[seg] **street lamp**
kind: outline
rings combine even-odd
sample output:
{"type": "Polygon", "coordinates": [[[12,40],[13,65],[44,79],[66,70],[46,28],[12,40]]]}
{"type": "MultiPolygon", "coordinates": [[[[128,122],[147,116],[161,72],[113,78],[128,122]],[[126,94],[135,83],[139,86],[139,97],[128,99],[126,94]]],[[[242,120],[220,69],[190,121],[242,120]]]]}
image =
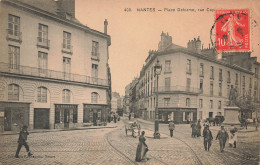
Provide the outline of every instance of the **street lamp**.
{"type": "Polygon", "coordinates": [[[154,67],[154,73],[156,76],[157,81],[156,79],[157,86],[156,89],[157,87],[156,94],[156,101],[155,116],[155,125],[154,138],[156,139],[160,139],[159,126],[159,122],[158,117],[159,119],[158,115],[159,117],[158,113],[159,115],[158,108],[158,77],[161,73],[162,69],[162,65],[160,65],[159,61],[157,58],[157,62],[154,67]]]}

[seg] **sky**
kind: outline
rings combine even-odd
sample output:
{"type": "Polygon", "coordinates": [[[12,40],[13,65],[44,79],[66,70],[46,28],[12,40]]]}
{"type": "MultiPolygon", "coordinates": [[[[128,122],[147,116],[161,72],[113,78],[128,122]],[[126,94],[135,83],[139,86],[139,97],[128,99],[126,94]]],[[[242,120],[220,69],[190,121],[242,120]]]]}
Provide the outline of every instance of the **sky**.
{"type": "Polygon", "coordinates": [[[199,36],[205,49],[210,44],[210,30],[215,20],[215,13],[214,9],[242,9],[246,8],[250,9],[251,15],[251,46],[252,56],[257,56],[259,63],[260,61],[260,1],[256,0],[197,0],[184,0],[180,1],[174,0],[76,0],[76,18],[82,23],[93,29],[104,32],[104,20],[107,19],[108,23],[108,33],[111,37],[112,44],[109,48],[109,64],[111,69],[112,83],[112,91],[120,92],[120,96],[125,94],[125,86],[129,84],[134,78],[139,76],[140,71],[148,55],[149,50],[157,50],[161,32],[168,32],[172,37],[172,43],[186,47],[188,41],[199,36]],[[151,11],[136,11],[141,8],[152,8],[151,11]],[[184,10],[178,12],[178,8],[184,10]],[[189,11],[193,9],[195,11],[189,11]]]}

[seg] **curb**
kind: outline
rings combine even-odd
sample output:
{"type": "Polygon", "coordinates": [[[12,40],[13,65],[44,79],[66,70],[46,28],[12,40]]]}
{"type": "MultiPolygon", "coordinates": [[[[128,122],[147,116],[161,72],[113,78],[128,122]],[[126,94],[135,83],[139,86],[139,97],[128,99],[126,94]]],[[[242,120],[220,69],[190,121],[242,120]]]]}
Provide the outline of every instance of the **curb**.
{"type": "MultiPolygon", "coordinates": [[[[56,129],[49,130],[35,131],[28,131],[28,132],[33,134],[34,133],[41,133],[54,132],[69,131],[82,130],[93,129],[97,129],[112,128],[116,128],[119,126],[109,126],[107,127],[91,127],[81,128],[83,127],[79,128],[66,129],[62,129],[56,130],[58,129],[54,130],[56,129]]],[[[1,134],[0,132],[0,136],[11,135],[15,135],[20,133],[18,132],[10,132],[12,133],[1,134]]]]}

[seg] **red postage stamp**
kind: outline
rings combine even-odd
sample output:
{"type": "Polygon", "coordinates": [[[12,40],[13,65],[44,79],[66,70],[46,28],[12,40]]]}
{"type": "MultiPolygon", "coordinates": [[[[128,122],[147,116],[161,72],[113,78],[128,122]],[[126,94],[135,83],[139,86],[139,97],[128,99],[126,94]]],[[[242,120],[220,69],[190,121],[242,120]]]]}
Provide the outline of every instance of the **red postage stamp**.
{"type": "Polygon", "coordinates": [[[249,14],[250,10],[248,9],[235,9],[233,10],[216,10],[216,47],[217,51],[250,51],[250,16],[249,14]]]}

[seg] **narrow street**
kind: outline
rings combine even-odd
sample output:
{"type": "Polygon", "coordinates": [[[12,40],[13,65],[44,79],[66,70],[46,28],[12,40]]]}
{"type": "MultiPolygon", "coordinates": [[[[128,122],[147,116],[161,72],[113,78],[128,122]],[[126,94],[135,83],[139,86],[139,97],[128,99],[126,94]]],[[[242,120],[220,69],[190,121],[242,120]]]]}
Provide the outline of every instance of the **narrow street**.
{"type": "MultiPolygon", "coordinates": [[[[108,123],[118,127],[114,128],[93,129],[38,133],[31,133],[28,137],[28,141],[30,148],[34,155],[30,158],[26,156],[25,148],[23,147],[20,153],[20,158],[14,158],[17,145],[17,141],[18,135],[4,135],[0,137],[0,164],[98,164],[148,164],[187,164],[191,165],[204,164],[237,164],[258,164],[259,144],[259,139],[247,138],[256,136],[260,132],[239,132],[238,137],[239,138],[238,145],[236,149],[227,146],[224,153],[220,153],[218,141],[214,140],[210,152],[204,151],[203,144],[203,138],[191,138],[190,135],[191,130],[189,125],[176,125],[176,129],[174,132],[174,138],[170,138],[168,135],[168,129],[166,124],[160,124],[160,132],[167,138],[155,139],[148,137],[146,139],[149,149],[147,156],[150,159],[146,162],[135,163],[135,153],[138,142],[138,138],[133,138],[129,133],[126,137],[125,130],[125,124],[129,120],[123,118],[119,123],[108,123]]],[[[143,130],[150,133],[153,129],[153,123],[137,119],[143,130]]],[[[216,137],[217,128],[212,128],[213,137],[216,137]]]]}

